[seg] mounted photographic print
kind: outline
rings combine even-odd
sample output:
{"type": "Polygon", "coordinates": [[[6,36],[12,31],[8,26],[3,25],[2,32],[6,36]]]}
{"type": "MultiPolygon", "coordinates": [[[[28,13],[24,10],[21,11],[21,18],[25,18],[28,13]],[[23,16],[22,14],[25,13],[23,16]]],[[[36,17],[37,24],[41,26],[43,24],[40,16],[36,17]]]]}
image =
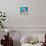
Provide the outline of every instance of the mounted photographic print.
{"type": "Polygon", "coordinates": [[[28,7],[20,7],[20,15],[28,15],[28,7]]]}

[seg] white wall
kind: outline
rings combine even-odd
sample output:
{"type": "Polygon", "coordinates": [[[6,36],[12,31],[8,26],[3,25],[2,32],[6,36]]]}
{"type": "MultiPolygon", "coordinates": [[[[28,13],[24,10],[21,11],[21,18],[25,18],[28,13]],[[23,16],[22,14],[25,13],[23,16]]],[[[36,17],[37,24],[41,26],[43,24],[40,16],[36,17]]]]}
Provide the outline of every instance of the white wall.
{"type": "Polygon", "coordinates": [[[43,26],[44,27],[45,26],[46,28],[46,4],[45,6],[46,2],[45,4],[46,0],[33,0],[33,4],[32,5],[33,11],[32,20],[32,24],[30,25],[35,26],[43,26]]]}
{"type": "Polygon", "coordinates": [[[8,27],[46,27],[46,7],[45,3],[46,5],[46,0],[32,0],[32,7],[31,5],[33,12],[31,16],[30,15],[30,11],[28,16],[20,16],[20,12],[19,7],[26,4],[23,3],[26,2],[27,2],[26,5],[27,6],[29,7],[30,6],[30,2],[31,0],[30,1],[26,0],[21,1],[21,0],[17,2],[17,0],[0,0],[0,9],[3,11],[5,11],[8,19],[8,21],[6,25],[8,27]],[[18,8],[18,13],[16,11],[18,8]],[[18,15],[17,17],[16,14],[18,14],[18,15]],[[19,2],[19,3],[18,4],[18,2],[19,2]]]}

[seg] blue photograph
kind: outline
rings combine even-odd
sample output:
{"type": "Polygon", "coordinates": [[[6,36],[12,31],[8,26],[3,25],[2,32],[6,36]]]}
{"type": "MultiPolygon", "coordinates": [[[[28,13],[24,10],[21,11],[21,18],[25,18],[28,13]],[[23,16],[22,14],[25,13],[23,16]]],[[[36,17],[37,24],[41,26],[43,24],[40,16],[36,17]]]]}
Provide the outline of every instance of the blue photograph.
{"type": "Polygon", "coordinates": [[[27,15],[28,13],[28,7],[20,7],[20,14],[23,15],[27,15]]]}

